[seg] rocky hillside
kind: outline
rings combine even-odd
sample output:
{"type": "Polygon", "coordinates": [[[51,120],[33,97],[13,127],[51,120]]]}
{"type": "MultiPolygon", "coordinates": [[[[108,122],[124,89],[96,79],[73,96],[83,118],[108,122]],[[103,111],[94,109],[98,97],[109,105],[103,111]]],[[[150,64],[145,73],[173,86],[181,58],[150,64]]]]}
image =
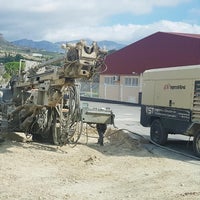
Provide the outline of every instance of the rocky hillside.
{"type": "Polygon", "coordinates": [[[3,35],[0,33],[0,50],[2,50],[5,49],[3,50],[18,48],[13,44],[4,39],[3,35]]]}

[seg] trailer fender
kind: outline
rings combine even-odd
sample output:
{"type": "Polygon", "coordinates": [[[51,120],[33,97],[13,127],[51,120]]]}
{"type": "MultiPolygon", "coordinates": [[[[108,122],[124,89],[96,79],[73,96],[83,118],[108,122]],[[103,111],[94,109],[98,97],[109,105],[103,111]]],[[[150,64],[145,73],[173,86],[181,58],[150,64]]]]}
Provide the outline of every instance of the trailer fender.
{"type": "Polygon", "coordinates": [[[195,122],[191,124],[188,128],[186,132],[186,135],[191,136],[193,136],[199,132],[200,132],[200,123],[195,122]]]}

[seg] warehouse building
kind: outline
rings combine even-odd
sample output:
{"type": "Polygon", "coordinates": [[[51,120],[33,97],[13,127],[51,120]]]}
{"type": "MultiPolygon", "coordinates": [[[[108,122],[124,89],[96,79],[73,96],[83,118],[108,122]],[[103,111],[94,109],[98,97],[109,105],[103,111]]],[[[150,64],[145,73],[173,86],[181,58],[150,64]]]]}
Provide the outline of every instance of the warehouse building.
{"type": "Polygon", "coordinates": [[[149,69],[170,67],[181,66],[193,65],[200,64],[200,34],[171,33],[165,32],[157,32],[130,45],[111,54],[107,56],[106,60],[107,70],[100,75],[99,98],[108,99],[127,102],[138,103],[140,100],[142,88],[142,74],[145,70],[149,69]]]}

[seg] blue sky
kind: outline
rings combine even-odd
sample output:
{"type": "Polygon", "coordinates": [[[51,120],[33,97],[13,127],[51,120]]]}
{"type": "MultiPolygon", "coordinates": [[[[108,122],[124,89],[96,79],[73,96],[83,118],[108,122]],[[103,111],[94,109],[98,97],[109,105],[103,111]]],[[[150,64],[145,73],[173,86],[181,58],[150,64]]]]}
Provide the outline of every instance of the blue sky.
{"type": "Polygon", "coordinates": [[[151,12],[143,14],[136,14],[128,12],[127,13],[117,14],[108,18],[107,25],[112,25],[117,23],[124,24],[141,24],[143,25],[153,23],[160,20],[179,21],[185,22],[187,23],[196,24],[200,25],[200,0],[190,0],[192,1],[184,2],[182,3],[177,6],[161,7],[154,7],[151,12]]]}
{"type": "Polygon", "coordinates": [[[67,41],[85,38],[89,38],[96,41],[103,40],[110,40],[125,44],[129,44],[158,31],[191,33],[200,34],[200,0],[122,0],[118,1],[114,0],[45,0],[0,0],[0,33],[2,33],[7,40],[12,41],[24,38],[35,40],[46,40],[54,42],[61,41],[67,41]]]}

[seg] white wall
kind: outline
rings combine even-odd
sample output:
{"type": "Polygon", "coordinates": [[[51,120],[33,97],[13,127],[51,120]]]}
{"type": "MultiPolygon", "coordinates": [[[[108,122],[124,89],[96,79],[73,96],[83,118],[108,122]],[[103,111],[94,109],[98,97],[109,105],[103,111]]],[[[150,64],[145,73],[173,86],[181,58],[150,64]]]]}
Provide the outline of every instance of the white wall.
{"type": "Polygon", "coordinates": [[[123,75],[119,76],[119,80],[114,82],[114,84],[113,85],[107,84],[105,82],[105,77],[113,77],[116,75],[100,75],[99,95],[100,98],[114,100],[129,102],[134,103],[138,103],[139,93],[141,90],[141,86],[140,82],[141,77],[137,75],[123,75]],[[132,80],[137,78],[138,79],[138,83],[137,86],[129,85],[128,86],[125,80],[125,79],[129,78],[132,80]]]}

